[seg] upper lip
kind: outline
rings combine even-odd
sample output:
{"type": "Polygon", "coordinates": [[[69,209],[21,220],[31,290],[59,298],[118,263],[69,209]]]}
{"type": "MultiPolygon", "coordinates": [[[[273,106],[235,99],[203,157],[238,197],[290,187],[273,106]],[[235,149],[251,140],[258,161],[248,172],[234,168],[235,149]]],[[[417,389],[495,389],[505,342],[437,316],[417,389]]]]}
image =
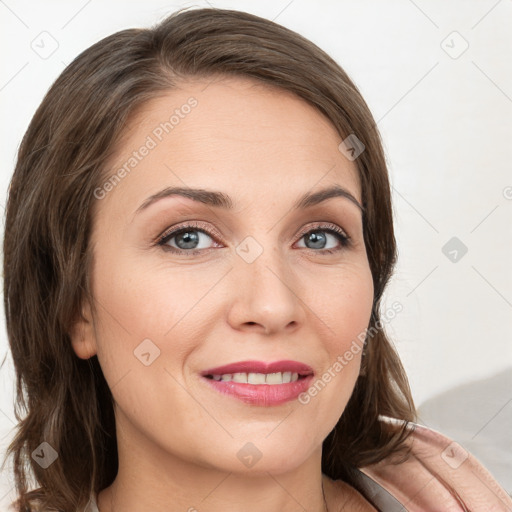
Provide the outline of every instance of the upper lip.
{"type": "Polygon", "coordinates": [[[205,376],[210,375],[218,375],[238,373],[261,373],[266,374],[270,373],[287,372],[297,373],[302,376],[313,374],[313,369],[308,365],[300,362],[289,360],[284,360],[272,362],[268,362],[252,360],[241,361],[213,368],[201,372],[201,375],[205,376]]]}

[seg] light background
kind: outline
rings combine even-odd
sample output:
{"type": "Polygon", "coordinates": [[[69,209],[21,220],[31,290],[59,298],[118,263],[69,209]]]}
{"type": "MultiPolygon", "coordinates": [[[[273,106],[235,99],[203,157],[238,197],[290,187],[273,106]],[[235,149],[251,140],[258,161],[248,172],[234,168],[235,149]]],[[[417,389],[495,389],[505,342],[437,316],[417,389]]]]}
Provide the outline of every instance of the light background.
{"type": "MultiPolygon", "coordinates": [[[[16,151],[29,122],[47,89],[72,59],[101,38],[121,29],[151,25],[179,8],[191,5],[240,9],[271,19],[309,38],[337,60],[362,91],[383,136],[392,185],[399,261],[383,305],[384,310],[398,299],[404,310],[385,328],[396,344],[410,379],[413,395],[420,408],[421,422],[444,432],[474,453],[486,465],[510,494],[512,490],[512,169],[512,0],[434,1],[419,0],[363,1],[350,0],[309,2],[305,0],[255,1],[170,2],[158,0],[101,2],[97,0],[47,1],[0,0],[0,41],[1,45],[0,88],[1,125],[0,198],[2,221],[8,184],[14,167],[16,151]],[[454,245],[442,248],[455,236],[454,245]],[[468,250],[463,256],[461,242],[468,250]]],[[[14,375],[9,355],[0,373],[0,455],[12,436],[14,375]]],[[[6,508],[12,486],[11,477],[4,472],[0,484],[0,508],[6,508]]],[[[3,310],[0,334],[0,358],[8,352],[3,310]]]]}

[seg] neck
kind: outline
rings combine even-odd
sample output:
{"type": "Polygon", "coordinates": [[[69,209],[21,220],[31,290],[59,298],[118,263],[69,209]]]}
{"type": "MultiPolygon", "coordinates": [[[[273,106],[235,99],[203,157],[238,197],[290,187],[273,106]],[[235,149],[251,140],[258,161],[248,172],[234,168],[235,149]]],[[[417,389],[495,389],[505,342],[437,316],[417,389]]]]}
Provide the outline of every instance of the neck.
{"type": "Polygon", "coordinates": [[[328,502],[328,491],[323,486],[328,477],[322,476],[317,490],[308,492],[292,484],[286,475],[267,475],[267,477],[245,478],[232,474],[218,475],[217,480],[208,479],[204,480],[199,475],[194,487],[186,490],[175,485],[166,486],[165,490],[157,489],[155,485],[148,487],[131,486],[118,477],[111,486],[100,492],[97,500],[99,512],[133,512],[143,510],[151,510],[155,512],[196,512],[206,509],[210,512],[237,512],[242,509],[246,512],[254,512],[264,510],[268,512],[296,512],[298,504],[304,510],[322,512],[329,512],[328,502]]]}
{"type": "MultiPolygon", "coordinates": [[[[298,506],[306,511],[329,512],[327,504],[331,490],[330,479],[321,473],[321,446],[298,466],[284,472],[275,470],[276,464],[272,468],[264,456],[250,469],[244,468],[234,453],[232,468],[219,468],[201,460],[201,449],[185,458],[169,452],[142,436],[133,437],[134,432],[128,427],[118,432],[118,446],[119,466],[118,473],[112,485],[99,493],[97,501],[100,512],[134,512],[142,510],[150,510],[154,512],[196,512],[202,510],[213,512],[237,512],[242,509],[246,512],[296,512],[298,506]]],[[[281,467],[285,467],[287,461],[284,457],[281,467]]]]}

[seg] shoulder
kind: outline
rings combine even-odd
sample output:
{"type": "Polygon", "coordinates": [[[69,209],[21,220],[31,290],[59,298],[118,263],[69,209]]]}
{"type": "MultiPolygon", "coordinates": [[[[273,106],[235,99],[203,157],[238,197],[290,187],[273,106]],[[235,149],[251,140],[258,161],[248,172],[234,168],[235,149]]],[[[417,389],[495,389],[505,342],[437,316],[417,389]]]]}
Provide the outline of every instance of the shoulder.
{"type": "Polygon", "coordinates": [[[512,500],[480,462],[460,445],[435,430],[416,424],[410,424],[411,434],[407,441],[409,454],[406,460],[398,460],[390,456],[379,463],[359,469],[365,474],[384,488],[410,511],[431,510],[456,511],[467,510],[512,511],[512,500]]]}

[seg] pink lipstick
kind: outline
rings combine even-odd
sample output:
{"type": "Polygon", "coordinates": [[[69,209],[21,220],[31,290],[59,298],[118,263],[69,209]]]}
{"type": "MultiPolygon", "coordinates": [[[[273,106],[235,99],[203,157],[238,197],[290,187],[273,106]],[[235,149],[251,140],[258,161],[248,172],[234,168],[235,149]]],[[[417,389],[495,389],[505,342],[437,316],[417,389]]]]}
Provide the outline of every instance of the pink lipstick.
{"type": "Polygon", "coordinates": [[[201,372],[202,378],[214,389],[224,394],[230,395],[248,404],[262,406],[268,406],[279,405],[296,398],[309,387],[314,375],[313,369],[308,365],[295,361],[283,360],[270,363],[259,361],[243,361],[209,369],[201,372]]]}

